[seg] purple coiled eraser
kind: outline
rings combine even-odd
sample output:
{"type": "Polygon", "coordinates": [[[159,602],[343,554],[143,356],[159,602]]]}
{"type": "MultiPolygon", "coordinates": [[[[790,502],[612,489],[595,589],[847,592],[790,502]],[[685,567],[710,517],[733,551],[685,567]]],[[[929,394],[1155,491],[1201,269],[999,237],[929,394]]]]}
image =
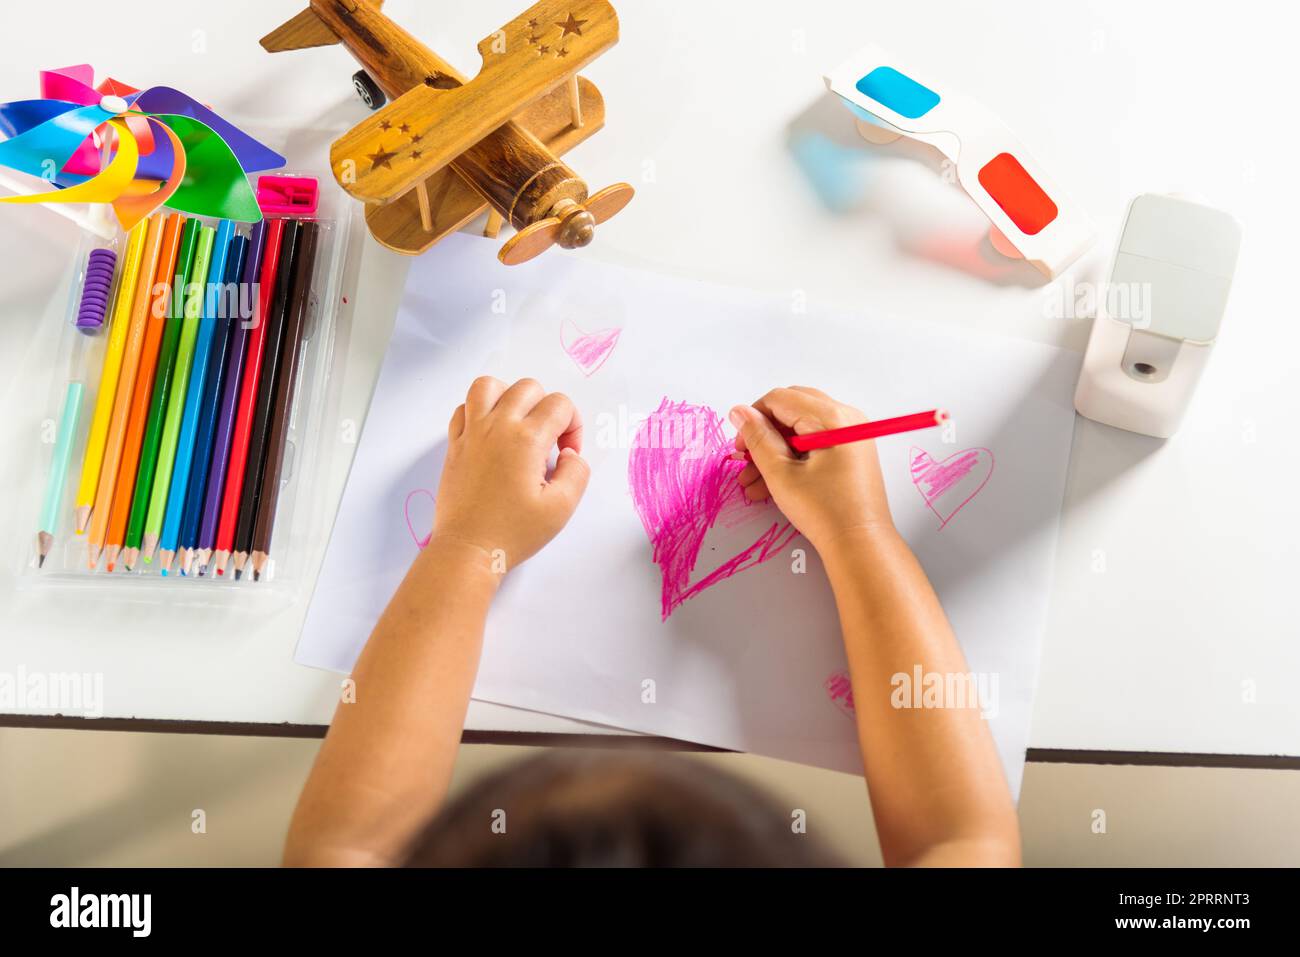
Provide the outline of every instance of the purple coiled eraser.
{"type": "Polygon", "coordinates": [[[102,328],[107,313],[117,256],[112,249],[95,249],[90,253],[76,323],[77,328],[89,334],[102,328]]]}

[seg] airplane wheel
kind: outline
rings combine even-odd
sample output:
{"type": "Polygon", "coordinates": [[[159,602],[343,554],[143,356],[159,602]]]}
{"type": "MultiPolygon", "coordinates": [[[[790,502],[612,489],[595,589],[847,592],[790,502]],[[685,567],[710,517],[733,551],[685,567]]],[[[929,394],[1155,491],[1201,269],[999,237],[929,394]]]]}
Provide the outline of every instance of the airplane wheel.
{"type": "Polygon", "coordinates": [[[360,70],[353,75],[353,85],[360,99],[370,110],[377,110],[385,104],[386,98],[383,92],[366,71],[360,70]]]}

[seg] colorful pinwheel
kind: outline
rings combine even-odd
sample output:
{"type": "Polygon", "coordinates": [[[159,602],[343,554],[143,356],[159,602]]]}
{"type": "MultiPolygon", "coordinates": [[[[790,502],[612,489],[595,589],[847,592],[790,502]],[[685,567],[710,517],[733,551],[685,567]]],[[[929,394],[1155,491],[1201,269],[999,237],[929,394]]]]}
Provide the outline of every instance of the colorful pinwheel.
{"type": "Polygon", "coordinates": [[[285,159],[182,92],[162,85],[142,91],[110,78],[93,87],[93,69],[86,64],[41,72],[41,98],[0,104],[0,164],[49,181],[57,188],[32,194],[0,197],[4,203],[110,203],[123,229],[128,229],[164,204],[181,212],[248,222],[262,219],[247,173],[285,166],[285,159]]]}

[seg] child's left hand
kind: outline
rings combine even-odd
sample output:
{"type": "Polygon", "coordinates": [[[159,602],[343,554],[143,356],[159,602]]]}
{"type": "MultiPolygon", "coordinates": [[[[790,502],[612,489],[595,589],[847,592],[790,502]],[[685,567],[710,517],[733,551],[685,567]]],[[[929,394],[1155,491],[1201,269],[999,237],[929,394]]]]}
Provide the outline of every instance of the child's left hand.
{"type": "Polygon", "coordinates": [[[525,561],[551,540],[568,522],[585,490],[591,472],[588,464],[581,456],[582,424],[579,412],[566,395],[548,392],[534,379],[522,379],[508,388],[501,381],[486,375],[473,381],[464,404],[457,408],[449,425],[449,447],[436,500],[432,544],[440,542],[474,546],[494,558],[503,556],[507,570],[525,561]],[[557,445],[560,451],[553,473],[547,478],[548,456],[557,445]]]}

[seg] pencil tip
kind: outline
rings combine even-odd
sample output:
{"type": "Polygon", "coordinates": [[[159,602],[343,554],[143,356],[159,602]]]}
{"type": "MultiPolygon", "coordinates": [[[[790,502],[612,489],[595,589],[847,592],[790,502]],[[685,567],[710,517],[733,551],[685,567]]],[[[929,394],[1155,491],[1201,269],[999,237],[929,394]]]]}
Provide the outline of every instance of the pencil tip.
{"type": "Polygon", "coordinates": [[[42,554],[38,558],[38,568],[43,568],[44,563],[46,556],[42,554]]]}
{"type": "Polygon", "coordinates": [[[143,560],[145,564],[151,564],[152,562],[152,557],[150,556],[144,556],[143,560]]]}
{"type": "Polygon", "coordinates": [[[164,568],[162,569],[161,570],[161,576],[163,577],[167,577],[168,575],[168,569],[164,568]]]}
{"type": "Polygon", "coordinates": [[[236,569],[234,573],[234,578],[237,582],[241,579],[242,569],[236,569]]]}
{"type": "Polygon", "coordinates": [[[106,567],[108,572],[113,572],[115,565],[113,562],[109,562],[106,567]]]}
{"type": "Polygon", "coordinates": [[[253,570],[253,579],[256,583],[260,581],[260,574],[257,570],[253,570]]]}
{"type": "Polygon", "coordinates": [[[218,576],[220,576],[224,574],[224,569],[220,568],[218,568],[216,572],[218,576]]]}

